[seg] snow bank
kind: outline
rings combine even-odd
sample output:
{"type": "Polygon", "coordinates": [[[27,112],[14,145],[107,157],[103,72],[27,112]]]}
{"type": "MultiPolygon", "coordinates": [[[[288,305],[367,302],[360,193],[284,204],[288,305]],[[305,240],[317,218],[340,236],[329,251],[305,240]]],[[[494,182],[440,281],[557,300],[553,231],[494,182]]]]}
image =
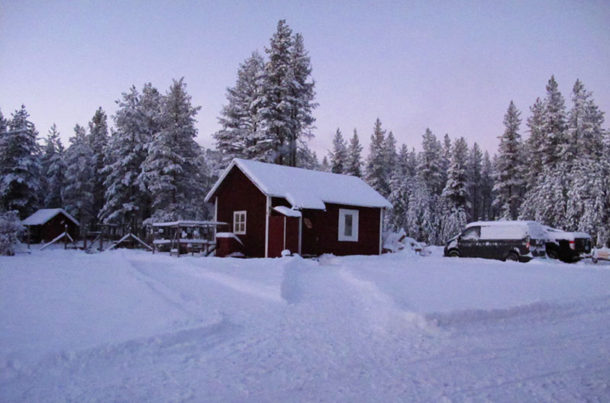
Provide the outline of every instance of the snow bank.
{"type": "Polygon", "coordinates": [[[440,258],[434,247],[430,257],[401,253],[380,256],[320,257],[319,261],[296,256],[271,259],[174,258],[137,251],[121,250],[92,255],[68,250],[36,251],[27,256],[0,257],[0,385],[0,401],[126,400],[131,401],[522,401],[602,401],[608,396],[610,296],[610,265],[565,264],[540,261],[526,264],[470,259],[440,258]]]}

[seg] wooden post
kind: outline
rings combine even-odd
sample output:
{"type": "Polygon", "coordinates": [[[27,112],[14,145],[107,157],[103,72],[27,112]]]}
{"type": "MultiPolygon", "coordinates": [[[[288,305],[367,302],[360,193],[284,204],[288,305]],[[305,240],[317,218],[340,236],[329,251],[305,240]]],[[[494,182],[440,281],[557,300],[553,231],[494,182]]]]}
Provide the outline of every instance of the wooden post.
{"type": "Polygon", "coordinates": [[[88,224],[85,230],[84,240],[83,244],[83,248],[86,252],[87,248],[87,236],[89,231],[89,227],[88,224]]]}
{"type": "MultiPolygon", "coordinates": [[[[67,249],[68,237],[66,236],[64,236],[64,247],[65,251],[67,249]]],[[[64,225],[64,231],[65,229],[64,233],[67,234],[68,228],[67,224],[64,225]]]]}

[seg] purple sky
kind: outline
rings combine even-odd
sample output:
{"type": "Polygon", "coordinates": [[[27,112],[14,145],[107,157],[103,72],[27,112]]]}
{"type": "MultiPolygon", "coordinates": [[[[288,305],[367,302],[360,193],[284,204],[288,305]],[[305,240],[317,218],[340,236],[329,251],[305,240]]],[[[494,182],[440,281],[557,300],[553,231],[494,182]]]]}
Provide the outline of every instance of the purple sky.
{"type": "Polygon", "coordinates": [[[264,51],[279,19],[285,18],[293,31],[302,33],[311,57],[317,93],[316,137],[310,144],[320,157],[330,148],[332,134],[339,126],[347,138],[355,127],[367,147],[375,118],[379,116],[385,128],[392,130],[400,143],[419,148],[426,126],[439,136],[464,137],[495,153],[498,137],[503,131],[502,118],[512,98],[525,119],[536,97],[544,97],[546,81],[554,74],[569,105],[570,92],[575,79],[581,78],[603,111],[610,113],[610,1],[424,1],[420,2],[258,1],[12,1],[0,0],[0,108],[6,117],[24,102],[42,136],[55,121],[66,143],[76,123],[86,124],[100,105],[112,116],[116,99],[134,83],[139,89],[148,81],[164,92],[174,78],[184,76],[195,105],[203,106],[198,116],[199,142],[206,147],[213,146],[212,133],[218,129],[217,116],[225,100],[225,88],[234,84],[238,65],[254,50],[264,51]]]}

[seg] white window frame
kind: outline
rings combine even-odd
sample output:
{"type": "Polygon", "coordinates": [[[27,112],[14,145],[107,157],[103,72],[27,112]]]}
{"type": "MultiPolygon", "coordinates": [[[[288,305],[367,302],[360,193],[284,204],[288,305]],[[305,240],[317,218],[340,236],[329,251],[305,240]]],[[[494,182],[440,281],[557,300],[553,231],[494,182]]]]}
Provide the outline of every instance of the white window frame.
{"type": "Polygon", "coordinates": [[[339,209],[338,237],[339,241],[353,242],[357,242],[358,240],[359,214],[359,210],[349,209],[339,209]],[[346,225],[346,216],[352,216],[352,235],[345,235],[346,225]]]}
{"type": "Polygon", "coordinates": [[[247,211],[243,210],[239,211],[233,211],[233,233],[240,235],[245,235],[247,226],[247,211]]]}

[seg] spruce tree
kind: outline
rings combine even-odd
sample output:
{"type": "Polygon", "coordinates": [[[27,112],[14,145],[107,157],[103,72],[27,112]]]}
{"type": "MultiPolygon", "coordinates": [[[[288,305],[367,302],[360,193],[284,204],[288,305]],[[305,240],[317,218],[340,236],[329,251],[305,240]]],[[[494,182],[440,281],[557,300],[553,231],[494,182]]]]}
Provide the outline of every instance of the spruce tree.
{"type": "Polygon", "coordinates": [[[91,179],[92,183],[93,201],[92,213],[95,220],[104,204],[104,198],[105,190],[104,186],[105,176],[103,172],[104,166],[105,151],[108,143],[108,134],[107,115],[100,106],[89,123],[89,132],[88,139],[92,154],[92,159],[93,175],[91,179]]]}
{"type": "Polygon", "coordinates": [[[499,152],[497,160],[494,190],[496,196],[494,201],[495,207],[499,210],[501,218],[509,220],[516,220],[519,215],[519,208],[521,203],[524,190],[525,182],[523,178],[523,149],[519,132],[520,124],[521,123],[520,114],[513,102],[511,101],[504,118],[505,132],[500,138],[499,152]]]}
{"type": "Polygon", "coordinates": [[[264,76],[264,60],[257,52],[253,52],[251,56],[242,63],[239,67],[237,80],[235,86],[227,89],[227,105],[224,106],[218,119],[222,127],[214,136],[217,150],[221,152],[224,164],[228,164],[233,158],[265,160],[270,151],[270,145],[263,137],[259,122],[259,111],[261,99],[262,83],[264,76]]]}
{"type": "Polygon", "coordinates": [[[312,68],[309,55],[305,48],[303,36],[299,33],[295,33],[292,47],[290,50],[290,63],[292,79],[289,83],[292,116],[291,116],[294,128],[289,137],[289,165],[292,166],[297,166],[297,160],[298,146],[299,142],[311,139],[313,136],[312,130],[315,119],[313,116],[313,109],[318,105],[314,102],[315,94],[315,84],[311,77],[312,68]]]}
{"type": "Polygon", "coordinates": [[[488,152],[485,151],[483,158],[481,173],[481,200],[480,202],[481,206],[480,213],[478,218],[485,220],[492,220],[496,217],[493,213],[492,205],[494,197],[493,192],[494,183],[493,176],[493,165],[488,152]]]}
{"type": "Polygon", "coordinates": [[[428,127],[423,135],[422,146],[422,151],[420,154],[418,166],[418,170],[424,182],[429,188],[431,194],[440,196],[445,185],[443,177],[446,175],[443,171],[442,146],[436,137],[428,127]]]}
{"type": "Polygon", "coordinates": [[[46,176],[45,181],[46,183],[44,197],[44,206],[47,208],[60,208],[64,206],[63,199],[63,193],[66,185],[65,176],[66,172],[65,151],[55,124],[53,124],[50,129],[47,137],[42,158],[42,171],[46,176]]]}
{"type": "Polygon", "coordinates": [[[354,129],[353,135],[349,143],[347,151],[348,157],[346,173],[350,175],[358,177],[362,177],[362,155],[361,155],[363,148],[360,143],[356,129],[354,129]]]}
{"type": "Polygon", "coordinates": [[[265,66],[265,78],[263,84],[259,115],[264,133],[264,140],[268,145],[268,152],[264,159],[270,162],[275,162],[281,165],[288,165],[290,160],[289,155],[292,140],[296,126],[293,117],[296,113],[291,97],[291,84],[295,79],[291,64],[291,50],[293,46],[292,31],[285,20],[280,20],[277,25],[277,29],[270,41],[269,47],[264,49],[269,58],[265,66]]]}
{"type": "Polygon", "coordinates": [[[469,182],[468,192],[470,207],[468,217],[468,221],[477,221],[481,216],[481,204],[482,172],[483,154],[478,144],[475,141],[469,153],[468,164],[468,184],[469,182]]]}
{"type": "Polygon", "coordinates": [[[333,148],[329,155],[330,164],[331,168],[331,172],[341,174],[346,172],[348,160],[347,147],[346,143],[339,128],[338,128],[333,138],[333,148]]]}
{"type": "Polygon", "coordinates": [[[187,94],[184,79],[174,81],[167,94],[163,99],[160,118],[161,130],[152,135],[152,139],[148,145],[147,155],[142,164],[142,179],[152,198],[152,218],[156,221],[196,218],[197,213],[192,202],[196,196],[205,186],[201,181],[202,177],[197,161],[201,153],[200,147],[194,140],[197,134],[195,126],[195,117],[200,107],[192,107],[191,102],[191,97],[187,94]]]}
{"type": "Polygon", "coordinates": [[[436,230],[437,224],[434,213],[431,207],[433,206],[433,199],[426,184],[420,176],[415,176],[412,183],[408,202],[407,217],[407,235],[421,242],[436,243],[436,230]]]}
{"type": "Polygon", "coordinates": [[[141,166],[147,155],[147,149],[151,136],[149,119],[154,116],[157,101],[153,101],[159,97],[158,92],[149,86],[146,108],[141,104],[140,94],[133,85],[128,92],[122,94],[122,98],[117,102],[119,107],[114,117],[116,131],[110,136],[106,153],[105,167],[103,171],[106,176],[105,181],[105,204],[98,216],[105,223],[109,223],[129,225],[134,229],[141,225],[143,219],[149,215],[149,197],[140,176],[141,166]]]}
{"type": "Polygon", "coordinates": [[[441,240],[445,241],[461,231],[467,222],[467,211],[469,207],[468,196],[468,147],[465,139],[462,137],[456,140],[453,145],[449,167],[447,174],[447,182],[443,191],[442,195],[444,210],[441,236],[441,240]]]}
{"type": "Polygon", "coordinates": [[[0,133],[0,208],[7,211],[14,210],[18,211],[20,217],[24,218],[33,213],[40,206],[41,190],[41,172],[40,149],[37,143],[37,132],[35,126],[29,119],[29,115],[23,104],[20,109],[14,112],[11,119],[8,123],[0,116],[0,126],[5,126],[0,133]]]}
{"type": "Polygon", "coordinates": [[[392,208],[387,216],[388,223],[395,230],[403,229],[407,232],[408,224],[407,215],[411,184],[413,180],[410,170],[409,151],[407,145],[402,145],[396,161],[396,169],[394,169],[390,180],[390,185],[391,191],[388,199],[392,205],[392,208]]]}
{"type": "Polygon", "coordinates": [[[386,198],[389,194],[390,190],[387,176],[388,168],[386,164],[387,160],[387,155],[385,137],[385,130],[382,129],[382,125],[380,120],[378,117],[375,122],[373,134],[372,133],[369,152],[366,164],[366,182],[386,198]]]}
{"type": "Polygon", "coordinates": [[[554,168],[559,161],[564,161],[566,156],[565,154],[569,142],[567,132],[565,102],[553,75],[546,86],[547,93],[544,105],[545,105],[542,129],[544,133],[545,142],[544,147],[544,162],[547,167],[554,168]]]}
{"type": "Polygon", "coordinates": [[[543,128],[544,122],[544,102],[538,97],[535,103],[530,108],[531,115],[527,120],[528,129],[530,134],[525,143],[525,155],[528,163],[528,167],[525,173],[526,183],[526,188],[527,192],[533,191],[537,185],[543,173],[544,157],[544,146],[546,142],[545,133],[543,128]]]}
{"type": "Polygon", "coordinates": [[[74,129],[74,136],[70,138],[70,145],[66,151],[66,174],[65,180],[66,184],[63,198],[66,210],[80,221],[82,225],[87,225],[94,217],[94,158],[93,154],[85,128],[77,124],[74,129]]]}
{"type": "Polygon", "coordinates": [[[329,172],[331,171],[331,167],[327,157],[325,156],[324,156],[319,168],[320,171],[325,172],[329,172]]]}

